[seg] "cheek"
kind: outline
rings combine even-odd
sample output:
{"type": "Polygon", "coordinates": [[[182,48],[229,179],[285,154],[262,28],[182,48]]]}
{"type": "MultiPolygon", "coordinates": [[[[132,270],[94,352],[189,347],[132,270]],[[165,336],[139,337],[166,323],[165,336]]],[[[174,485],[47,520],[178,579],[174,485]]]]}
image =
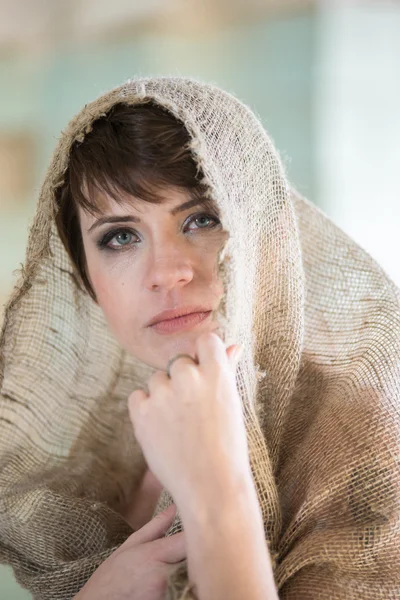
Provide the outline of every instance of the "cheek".
{"type": "Polygon", "coordinates": [[[211,254],[209,258],[206,265],[207,278],[209,282],[209,285],[215,295],[219,297],[223,295],[224,291],[223,282],[221,276],[219,267],[214,253],[211,257],[211,254]]]}
{"type": "Polygon", "coordinates": [[[202,250],[200,263],[204,266],[207,278],[214,293],[219,297],[223,296],[224,290],[223,283],[221,278],[220,267],[218,264],[218,259],[219,253],[226,243],[229,237],[228,232],[224,231],[222,232],[218,232],[213,236],[209,236],[209,239],[204,241],[202,250]]]}
{"type": "Polygon", "coordinates": [[[135,315],[139,314],[137,303],[138,294],[136,293],[133,278],[129,278],[113,277],[106,273],[98,271],[94,271],[91,276],[92,285],[94,289],[98,303],[103,312],[109,327],[120,341],[123,342],[124,334],[129,329],[131,337],[138,325],[135,321],[135,315]]]}

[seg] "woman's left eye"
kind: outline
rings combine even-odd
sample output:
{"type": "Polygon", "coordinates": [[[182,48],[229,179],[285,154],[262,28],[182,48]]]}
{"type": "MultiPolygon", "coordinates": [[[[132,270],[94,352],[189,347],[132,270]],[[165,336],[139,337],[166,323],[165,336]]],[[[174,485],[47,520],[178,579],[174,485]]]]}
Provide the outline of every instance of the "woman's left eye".
{"type": "Polygon", "coordinates": [[[189,219],[187,228],[190,230],[197,229],[208,229],[212,228],[216,226],[220,223],[219,219],[211,215],[207,214],[201,214],[193,216],[189,219]],[[194,228],[190,227],[194,222],[196,225],[194,228]]]}

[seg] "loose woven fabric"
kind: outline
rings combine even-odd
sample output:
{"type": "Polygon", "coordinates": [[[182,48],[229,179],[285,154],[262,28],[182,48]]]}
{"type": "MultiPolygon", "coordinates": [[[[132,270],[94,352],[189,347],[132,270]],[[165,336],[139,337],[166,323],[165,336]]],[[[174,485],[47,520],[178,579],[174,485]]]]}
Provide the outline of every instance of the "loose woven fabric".
{"type": "MultiPolygon", "coordinates": [[[[374,600],[400,599],[400,292],[373,259],[314,206],[290,189],[277,153],[259,121],[247,107],[218,88],[187,79],[154,78],[130,81],[86,106],[62,134],[42,188],[19,281],[7,306],[1,342],[0,469],[0,558],[13,566],[18,581],[40,600],[68,600],[75,595],[98,566],[132,531],[120,514],[131,498],[146,467],[128,418],[127,398],[131,391],[143,386],[154,370],[123,351],[106,326],[102,312],[81,286],[54,227],[54,190],[62,184],[72,142],[84,139],[93,121],[117,103],[157,102],[183,122],[192,138],[191,148],[230,237],[218,260],[225,291],[219,314],[225,344],[240,343],[245,347],[236,377],[245,415],[251,465],[258,492],[279,595],[281,599],[374,600]]],[[[168,598],[195,598],[183,564],[170,579],[168,598]]],[[[172,501],[167,491],[163,491],[156,513],[172,501]]],[[[168,534],[181,529],[179,514],[168,534]]]]}

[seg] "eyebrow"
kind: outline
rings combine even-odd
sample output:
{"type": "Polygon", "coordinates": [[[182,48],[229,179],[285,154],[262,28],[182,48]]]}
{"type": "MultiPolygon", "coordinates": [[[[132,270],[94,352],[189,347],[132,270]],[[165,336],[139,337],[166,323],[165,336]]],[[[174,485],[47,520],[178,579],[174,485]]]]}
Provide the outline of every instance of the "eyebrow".
{"type": "MultiPolygon", "coordinates": [[[[125,222],[129,222],[140,223],[140,219],[133,215],[117,215],[113,216],[105,216],[98,219],[92,224],[88,230],[90,232],[104,224],[108,223],[125,222]]],[[[204,197],[206,198],[198,198],[190,200],[178,206],[171,209],[170,214],[174,216],[179,213],[189,209],[195,206],[202,206],[205,208],[209,209],[213,206],[213,202],[210,198],[204,197]]]]}

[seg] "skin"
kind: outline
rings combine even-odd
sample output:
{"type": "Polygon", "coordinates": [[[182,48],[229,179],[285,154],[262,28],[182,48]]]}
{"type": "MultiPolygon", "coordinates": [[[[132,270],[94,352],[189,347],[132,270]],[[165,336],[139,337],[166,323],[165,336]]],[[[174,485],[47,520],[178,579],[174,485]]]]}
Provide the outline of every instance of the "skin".
{"type": "MultiPolygon", "coordinates": [[[[110,597],[160,600],[164,597],[168,568],[187,557],[190,580],[196,584],[199,600],[215,600],[222,598],[261,600],[277,598],[258,499],[251,473],[241,402],[236,386],[235,369],[238,358],[236,345],[226,348],[219,335],[219,326],[215,318],[182,332],[162,336],[148,326],[149,320],[164,309],[200,303],[214,312],[220,304],[224,288],[218,276],[217,256],[228,236],[216,218],[197,206],[172,215],[172,211],[189,200],[189,194],[183,190],[165,189],[165,201],[158,205],[127,199],[122,206],[109,198],[101,198],[103,216],[132,216],[141,222],[95,225],[96,217],[80,210],[80,219],[89,279],[110,328],[122,346],[140,360],[156,368],[148,382],[148,394],[143,390],[134,390],[128,400],[129,411],[135,435],[141,446],[152,476],[171,493],[178,507],[184,527],[184,540],[181,534],[162,539],[166,523],[160,528],[151,521],[145,525],[141,519],[149,514],[140,514],[140,505],[146,506],[146,498],[138,497],[128,517],[140,528],[92,576],[77,597],[81,600],[99,600],[110,597]],[[186,357],[173,362],[170,378],[165,371],[168,360],[179,352],[196,357],[197,363],[186,357]],[[107,250],[99,249],[99,241],[109,230],[116,230],[107,250]],[[232,572],[232,564],[242,566],[232,572]]],[[[157,495],[157,488],[151,478],[146,485],[157,495]]],[[[160,519],[168,520],[168,514],[160,519]]]]}
{"type": "Polygon", "coordinates": [[[162,204],[152,204],[129,197],[121,206],[105,195],[98,199],[102,207],[102,216],[131,215],[141,221],[137,223],[127,222],[104,224],[89,231],[98,218],[80,209],[79,214],[88,274],[98,302],[104,314],[109,327],[123,348],[143,362],[158,369],[165,369],[169,358],[180,352],[194,355],[195,341],[201,332],[218,331],[218,323],[214,316],[205,324],[199,324],[194,329],[162,336],[146,324],[162,310],[188,305],[199,304],[215,311],[220,303],[223,293],[223,286],[218,276],[217,256],[228,236],[217,219],[208,216],[201,205],[172,215],[170,211],[191,199],[187,191],[170,188],[164,191],[162,204]],[[100,250],[96,243],[112,229],[120,231],[108,243],[108,248],[100,250]]]}
{"type": "Polygon", "coordinates": [[[198,600],[218,600],[225,597],[234,600],[278,600],[269,553],[265,539],[262,515],[251,471],[241,400],[236,385],[234,368],[239,358],[235,350],[230,358],[222,341],[214,332],[199,334],[196,344],[197,365],[189,358],[181,358],[172,364],[170,378],[163,371],[157,371],[150,377],[148,385],[149,391],[137,390],[131,394],[128,404],[135,433],[151,470],[170,492],[178,507],[184,528],[190,580],[196,584],[198,600]]]}

